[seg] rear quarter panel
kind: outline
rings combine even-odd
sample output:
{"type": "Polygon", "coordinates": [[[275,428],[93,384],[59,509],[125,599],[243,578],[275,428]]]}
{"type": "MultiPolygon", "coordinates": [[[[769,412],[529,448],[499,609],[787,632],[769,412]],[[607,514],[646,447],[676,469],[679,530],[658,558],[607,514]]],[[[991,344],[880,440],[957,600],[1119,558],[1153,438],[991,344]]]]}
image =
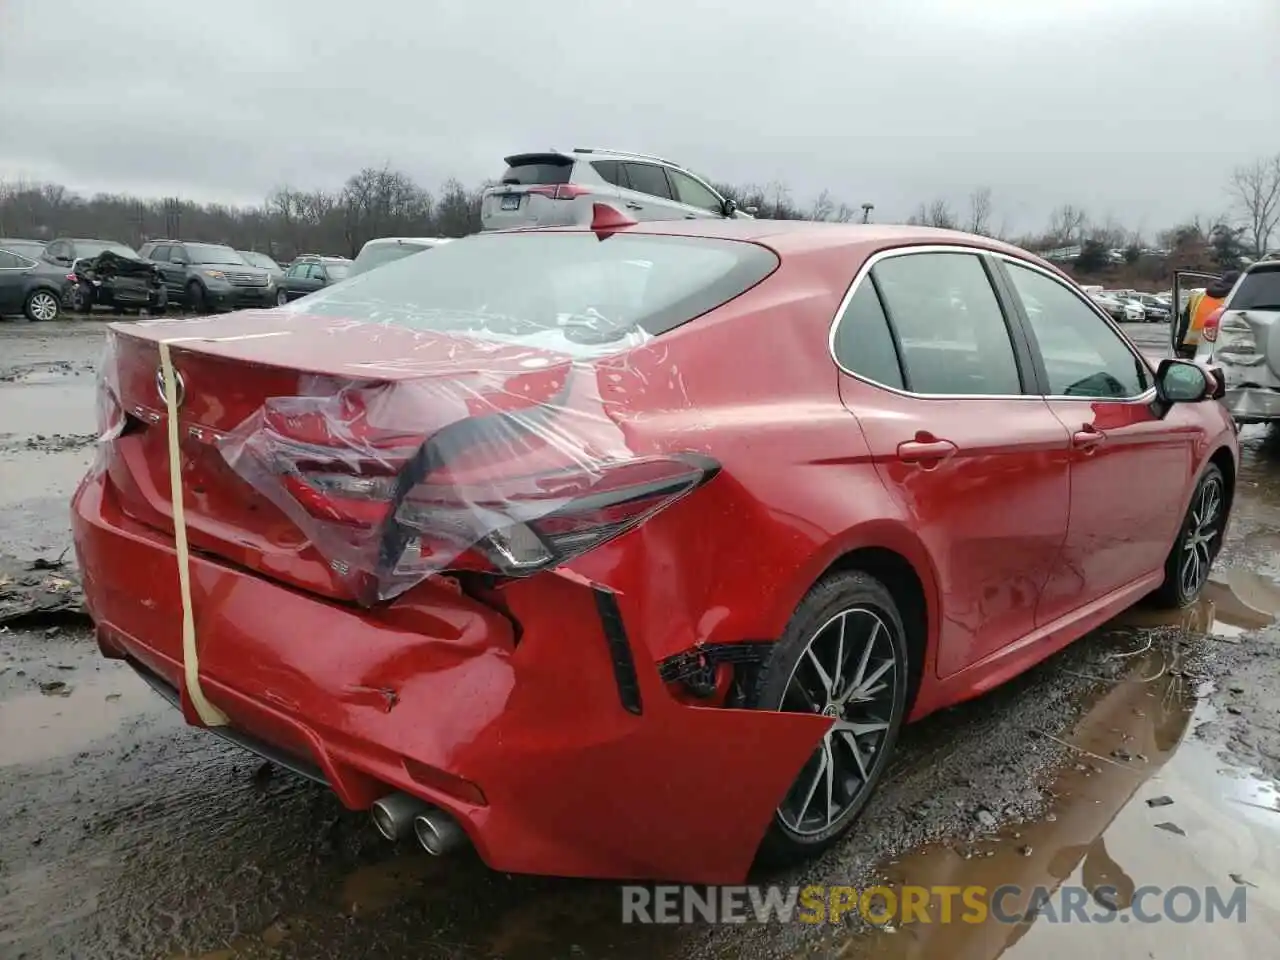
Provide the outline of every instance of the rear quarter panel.
{"type": "Polygon", "coordinates": [[[858,264],[850,261],[832,275],[818,261],[788,260],[772,277],[728,305],[600,367],[601,397],[627,433],[630,448],[638,454],[692,450],[713,456],[724,468],[714,480],[630,533],[576,560],[573,569],[629,595],[628,606],[643,609],[644,635],[656,660],[699,643],[777,638],[808,589],[834,560],[852,548],[877,546],[895,550],[913,563],[929,591],[932,578],[928,557],[875,472],[860,426],[839,400],[837,371],[827,352],[829,323],[858,264]]]}

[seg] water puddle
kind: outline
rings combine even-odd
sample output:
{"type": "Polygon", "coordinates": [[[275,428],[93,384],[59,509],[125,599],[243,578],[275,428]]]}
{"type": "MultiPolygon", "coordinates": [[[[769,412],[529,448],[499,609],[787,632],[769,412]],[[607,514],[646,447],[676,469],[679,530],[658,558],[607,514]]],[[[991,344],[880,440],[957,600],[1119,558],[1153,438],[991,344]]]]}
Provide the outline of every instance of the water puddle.
{"type": "Polygon", "coordinates": [[[1242,567],[1230,567],[1214,573],[1194,604],[1181,610],[1167,611],[1135,606],[1111,622],[1115,626],[1146,628],[1174,627],[1192,633],[1198,633],[1228,641],[1234,640],[1242,634],[1270,626],[1280,618],[1280,584],[1261,574],[1242,567]]]}
{"type": "Polygon", "coordinates": [[[0,737],[0,767],[16,766],[67,756],[82,750],[96,740],[115,735],[128,719],[167,708],[131,669],[108,664],[103,670],[81,680],[69,673],[66,680],[49,681],[46,686],[0,701],[0,730],[21,731],[21,736],[0,737]]]}
{"type": "Polygon", "coordinates": [[[1280,811],[1275,784],[1218,760],[1216,747],[1185,735],[1214,714],[1207,705],[1196,706],[1195,694],[1178,661],[1160,650],[1138,657],[1127,679],[1114,683],[1064,740],[1075,756],[1051,785],[1052,808],[1042,821],[1004,828],[970,842],[953,842],[921,848],[884,867],[884,884],[901,899],[905,887],[1014,887],[1001,900],[1001,917],[967,922],[961,893],[954,896],[952,922],[942,923],[945,894],[931,896],[911,920],[860,934],[827,937],[815,956],[850,958],[952,958],[956,960],[1078,958],[1091,952],[1118,957],[1209,956],[1219,960],[1269,955],[1280,929],[1280,811]],[[1211,896],[1228,905],[1243,887],[1245,922],[1221,913],[1210,923],[1204,914],[1211,896]],[[1050,895],[1049,909],[1029,910],[1038,888],[1050,895]],[[1073,897],[1088,920],[1066,913],[1073,897]],[[1192,914],[1197,903],[1202,913],[1183,923],[1173,918],[1192,914]],[[1180,888],[1175,901],[1165,900],[1173,888],[1180,888]]]}

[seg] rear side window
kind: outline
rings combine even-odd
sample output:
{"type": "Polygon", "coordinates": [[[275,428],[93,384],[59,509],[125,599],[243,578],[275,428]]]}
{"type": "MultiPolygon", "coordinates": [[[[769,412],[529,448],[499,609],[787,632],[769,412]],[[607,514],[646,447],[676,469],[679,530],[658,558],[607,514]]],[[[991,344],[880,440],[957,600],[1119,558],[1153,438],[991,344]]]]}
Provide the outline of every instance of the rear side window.
{"type": "Polygon", "coordinates": [[[562,184],[569,183],[573,165],[571,160],[558,161],[544,158],[518,161],[507,168],[501,179],[502,184],[517,185],[535,185],[562,184]]]}
{"type": "Polygon", "coordinates": [[[834,345],[834,353],[838,363],[844,368],[876,383],[900,389],[905,387],[898,356],[886,315],[871,280],[868,278],[861,282],[838,323],[834,345]]]}
{"type": "Polygon", "coordinates": [[[888,257],[874,267],[871,274],[882,297],[886,312],[899,340],[906,378],[913,392],[938,395],[1020,395],[1023,388],[1007,323],[985,268],[977,256],[966,253],[915,253],[888,257]]]}
{"type": "Polygon", "coordinates": [[[615,160],[591,161],[591,166],[607,183],[617,186],[628,186],[624,180],[620,162],[615,160]]]}
{"type": "Polygon", "coordinates": [[[1280,269],[1254,270],[1244,276],[1229,303],[1230,310],[1280,310],[1280,269]]]}
{"type": "Polygon", "coordinates": [[[593,232],[473,235],[435,248],[429,256],[409,257],[355,277],[309,298],[306,313],[388,324],[521,345],[579,356],[596,355],[627,349],[649,336],[665,333],[733,299],[768,276],[779,265],[777,256],[760,245],[707,238],[614,234],[603,243],[593,232]]]}
{"type": "Polygon", "coordinates": [[[668,199],[673,199],[664,168],[656,165],[641,163],[625,163],[624,165],[631,188],[639,192],[668,199]]]}
{"type": "Polygon", "coordinates": [[[11,269],[28,268],[34,265],[32,262],[8,251],[0,250],[0,269],[11,269]]]}

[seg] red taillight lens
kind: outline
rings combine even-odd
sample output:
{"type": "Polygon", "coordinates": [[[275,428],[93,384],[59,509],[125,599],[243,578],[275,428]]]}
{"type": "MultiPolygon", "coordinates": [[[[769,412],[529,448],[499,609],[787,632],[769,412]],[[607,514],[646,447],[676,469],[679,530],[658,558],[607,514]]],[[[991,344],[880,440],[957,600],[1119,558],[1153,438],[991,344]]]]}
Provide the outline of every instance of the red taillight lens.
{"type": "Polygon", "coordinates": [[[66,280],[74,282],[78,280],[77,274],[72,273],[68,273],[65,277],[66,280]]]}
{"type": "Polygon", "coordinates": [[[387,475],[384,462],[369,465],[377,474],[320,472],[296,465],[283,479],[285,489],[309,515],[351,530],[387,530],[392,524],[404,532],[402,551],[394,567],[399,575],[417,568],[481,570],[509,576],[527,575],[572,559],[634,528],[710,479],[720,469],[714,460],[695,453],[608,463],[589,471],[495,480],[482,490],[432,483],[429,479],[397,498],[398,476],[387,475]]]}
{"type": "Polygon", "coordinates": [[[564,183],[555,185],[539,185],[528,187],[526,192],[557,200],[566,200],[592,194],[592,188],[581,184],[564,183]]]}
{"type": "Polygon", "coordinates": [[[1206,341],[1211,343],[1217,340],[1219,328],[1223,314],[1223,308],[1219,307],[1212,312],[1205,320],[1201,333],[1202,338],[1206,341]]]}

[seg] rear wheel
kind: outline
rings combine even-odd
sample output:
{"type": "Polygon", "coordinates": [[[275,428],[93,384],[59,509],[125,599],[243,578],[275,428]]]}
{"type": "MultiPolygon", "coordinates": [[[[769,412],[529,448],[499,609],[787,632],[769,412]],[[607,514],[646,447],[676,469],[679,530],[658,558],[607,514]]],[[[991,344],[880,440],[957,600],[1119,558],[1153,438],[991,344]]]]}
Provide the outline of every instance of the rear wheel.
{"type": "Polygon", "coordinates": [[[287,305],[288,301],[288,297],[286,291],[282,289],[277,291],[276,304],[279,306],[287,305]]]}
{"type": "Polygon", "coordinates": [[[28,320],[45,322],[56,320],[61,312],[61,307],[58,296],[52,291],[43,288],[32,291],[28,296],[24,304],[24,313],[28,320]]]}
{"type": "Polygon", "coordinates": [[[1190,505],[1175,542],[1166,561],[1164,583],[1150,596],[1154,603],[1165,608],[1182,608],[1194,602],[1207,581],[1213,564],[1221,548],[1227,517],[1226,485],[1223,473],[1216,465],[1210,464],[1203,473],[1192,496],[1190,505]]]}
{"type": "Polygon", "coordinates": [[[831,575],[819,582],[802,601],[748,694],[747,704],[756,709],[824,714],[834,721],[775,812],[760,851],[763,860],[786,864],[810,857],[834,844],[854,823],[882,775],[904,719],[909,678],[905,630],[891,593],[877,579],[856,570],[831,575]]]}

